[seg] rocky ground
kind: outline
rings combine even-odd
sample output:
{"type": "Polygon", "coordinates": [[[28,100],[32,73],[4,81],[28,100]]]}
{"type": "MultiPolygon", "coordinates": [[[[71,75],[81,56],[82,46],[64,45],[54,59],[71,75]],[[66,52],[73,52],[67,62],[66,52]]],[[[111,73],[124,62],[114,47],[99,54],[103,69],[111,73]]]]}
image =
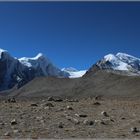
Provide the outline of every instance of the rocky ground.
{"type": "Polygon", "coordinates": [[[0,138],[140,138],[140,99],[109,99],[101,97],[103,98],[92,98],[75,100],[69,99],[51,98],[39,99],[18,99],[14,100],[2,99],[0,101],[0,138]]]}

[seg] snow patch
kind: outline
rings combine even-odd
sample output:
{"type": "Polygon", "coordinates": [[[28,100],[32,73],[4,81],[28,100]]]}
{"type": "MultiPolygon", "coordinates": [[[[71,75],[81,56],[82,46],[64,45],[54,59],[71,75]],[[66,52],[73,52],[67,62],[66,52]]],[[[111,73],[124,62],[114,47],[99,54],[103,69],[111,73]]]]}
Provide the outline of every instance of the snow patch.
{"type": "Polygon", "coordinates": [[[2,57],[2,53],[9,53],[7,51],[0,48],[0,60],[2,57]]]}
{"type": "Polygon", "coordinates": [[[80,78],[81,77],[85,74],[87,70],[82,70],[78,71],[78,70],[72,67],[68,68],[64,68],[61,70],[66,72],[69,73],[69,78],[80,78]]]}

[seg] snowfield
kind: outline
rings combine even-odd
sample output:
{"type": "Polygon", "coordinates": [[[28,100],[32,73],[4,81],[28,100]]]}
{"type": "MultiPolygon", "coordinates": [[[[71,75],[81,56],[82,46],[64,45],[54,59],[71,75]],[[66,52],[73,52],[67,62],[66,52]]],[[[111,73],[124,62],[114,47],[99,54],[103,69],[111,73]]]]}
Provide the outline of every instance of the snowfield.
{"type": "Polygon", "coordinates": [[[81,77],[85,74],[87,70],[81,70],[79,71],[72,67],[68,68],[64,68],[61,70],[66,72],[69,73],[70,77],[69,75],[69,78],[77,78],[81,77]]]}

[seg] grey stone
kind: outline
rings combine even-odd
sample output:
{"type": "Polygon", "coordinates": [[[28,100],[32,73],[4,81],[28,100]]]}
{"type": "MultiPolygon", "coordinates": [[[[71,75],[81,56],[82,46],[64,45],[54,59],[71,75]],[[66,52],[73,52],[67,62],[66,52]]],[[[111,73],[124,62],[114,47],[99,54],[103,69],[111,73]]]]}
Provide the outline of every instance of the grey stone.
{"type": "Polygon", "coordinates": [[[16,119],[14,119],[11,121],[11,125],[16,125],[17,123],[16,119]]]}
{"type": "Polygon", "coordinates": [[[95,123],[93,121],[89,120],[85,120],[84,119],[83,124],[88,125],[93,125],[95,123]]]}
{"type": "Polygon", "coordinates": [[[140,131],[136,128],[138,127],[133,127],[132,129],[131,127],[131,132],[134,133],[136,133],[140,131]]]}
{"type": "Polygon", "coordinates": [[[3,135],[6,136],[10,136],[10,132],[7,132],[3,135]]]}
{"type": "Polygon", "coordinates": [[[102,111],[101,114],[106,117],[108,117],[110,116],[106,113],[108,112],[102,111]]]}
{"type": "Polygon", "coordinates": [[[64,126],[62,122],[61,121],[58,125],[59,128],[63,128],[64,126]]]}
{"type": "Polygon", "coordinates": [[[69,106],[67,106],[68,111],[69,110],[73,110],[73,108],[69,106]]]}

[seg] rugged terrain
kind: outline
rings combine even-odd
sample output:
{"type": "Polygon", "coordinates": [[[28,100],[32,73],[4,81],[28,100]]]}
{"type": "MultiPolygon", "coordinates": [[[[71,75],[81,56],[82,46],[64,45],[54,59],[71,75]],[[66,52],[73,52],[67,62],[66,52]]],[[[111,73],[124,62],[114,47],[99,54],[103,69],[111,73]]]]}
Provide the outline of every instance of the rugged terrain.
{"type": "Polygon", "coordinates": [[[133,99],[129,98],[117,98],[115,99],[113,98],[97,97],[95,98],[86,98],[74,100],[70,99],[66,99],[60,100],[60,98],[56,100],[46,98],[34,98],[30,99],[24,98],[16,99],[16,102],[9,102],[5,99],[0,100],[0,138],[140,138],[140,114],[139,110],[140,106],[140,99],[134,98],[133,99]]]}
{"type": "MultiPolygon", "coordinates": [[[[9,92],[9,96],[24,97],[30,98],[35,97],[41,97],[56,96],[77,98],[84,98],[93,97],[97,95],[109,96],[109,97],[113,96],[114,98],[117,97],[132,97],[130,98],[136,97],[140,97],[139,90],[140,92],[140,77],[138,76],[127,76],[110,72],[103,70],[98,69],[98,67],[94,66],[92,70],[91,68],[86,74],[86,75],[81,78],[72,79],[66,78],[62,78],[48,77],[44,77],[36,78],[24,86],[17,90],[14,90],[9,92]]],[[[6,92],[5,91],[3,95],[7,93],[6,92]]],[[[8,90],[7,92],[8,95],[8,90]]]]}
{"type": "MultiPolygon", "coordinates": [[[[30,71],[30,64],[32,69],[36,69],[36,76],[31,79],[18,88],[18,82],[14,82],[11,88],[0,92],[0,138],[140,138],[140,97],[140,59],[138,59],[129,55],[119,54],[115,55],[108,55],[106,56],[95,64],[83,75],[83,71],[76,71],[73,69],[67,69],[61,70],[54,67],[51,69],[53,65],[48,65],[48,61],[43,57],[31,58],[22,58],[22,64],[25,64],[30,71]],[[64,75],[68,72],[71,76],[71,78],[65,77],[61,77],[61,71],[64,75]],[[54,74],[56,69],[57,76],[54,74]],[[78,77],[82,75],[84,76],[77,78],[72,77],[78,77]],[[43,70],[44,74],[42,75],[43,70]]],[[[1,72],[7,72],[8,69],[7,64],[12,64],[3,56],[5,53],[1,52],[1,64],[6,64],[6,70],[5,70],[5,65],[1,68],[1,72]]],[[[19,63],[19,60],[15,61],[19,63]]],[[[16,76],[20,73],[16,73],[16,76]]],[[[0,83],[3,83],[2,79],[0,83]]],[[[8,82],[13,83],[13,81],[8,82]]]]}
{"type": "Polygon", "coordinates": [[[140,93],[139,95],[140,87],[140,76],[126,76],[120,73],[116,72],[112,72],[104,70],[100,70],[98,66],[94,66],[81,78],[74,79],[50,77],[44,77],[36,78],[24,86],[19,89],[13,89],[9,91],[5,91],[2,95],[6,94],[9,96],[2,96],[0,102],[0,130],[0,138],[140,138],[140,114],[139,110],[140,106],[140,93]],[[13,97],[17,100],[12,99],[13,97]]]}

